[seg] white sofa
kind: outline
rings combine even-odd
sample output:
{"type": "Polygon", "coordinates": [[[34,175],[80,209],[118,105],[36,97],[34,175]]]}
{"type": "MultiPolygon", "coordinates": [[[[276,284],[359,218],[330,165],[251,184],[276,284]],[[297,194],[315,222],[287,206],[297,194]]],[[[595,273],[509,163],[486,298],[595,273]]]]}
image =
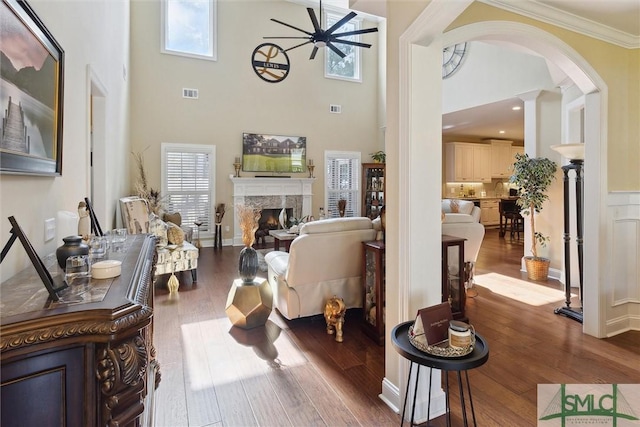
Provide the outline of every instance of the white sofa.
{"type": "MultiPolygon", "coordinates": [[[[470,263],[475,264],[485,233],[485,228],[480,222],[481,209],[472,202],[467,200],[447,199],[442,199],[442,210],[444,217],[442,224],[442,234],[463,238],[467,239],[464,247],[465,263],[470,263]],[[456,201],[452,204],[452,200],[456,201]]],[[[452,247],[449,250],[449,267],[452,274],[458,274],[458,254],[456,249],[452,247]]]]}
{"type": "Polygon", "coordinates": [[[273,291],[274,305],[283,316],[289,319],[323,314],[326,301],[334,295],[343,299],[347,308],[362,307],[363,300],[361,279],[363,248],[362,242],[375,240],[377,232],[374,228],[371,220],[363,217],[339,218],[309,222],[300,227],[300,235],[292,241],[289,252],[274,251],[265,255],[265,260],[268,266],[268,279],[273,291]]]}

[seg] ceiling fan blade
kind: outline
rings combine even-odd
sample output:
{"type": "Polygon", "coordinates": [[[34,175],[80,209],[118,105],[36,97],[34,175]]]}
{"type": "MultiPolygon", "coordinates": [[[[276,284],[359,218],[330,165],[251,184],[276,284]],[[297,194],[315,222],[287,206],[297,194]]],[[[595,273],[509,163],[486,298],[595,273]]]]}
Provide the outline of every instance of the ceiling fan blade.
{"type": "Polygon", "coordinates": [[[291,28],[309,35],[313,35],[313,34],[307,31],[294,26],[278,20],[273,18],[271,18],[271,21],[275,22],[280,24],[291,28]]]}
{"type": "Polygon", "coordinates": [[[313,41],[311,40],[309,40],[305,42],[294,46],[290,48],[282,50],[285,52],[286,52],[299,47],[310,43],[313,41]]]}
{"type": "Polygon", "coordinates": [[[363,34],[368,33],[376,32],[379,30],[376,28],[366,28],[368,29],[363,29],[346,32],[333,34],[334,37],[342,37],[346,36],[363,34]]]}
{"type": "Polygon", "coordinates": [[[347,55],[340,50],[336,47],[334,46],[332,42],[328,42],[326,46],[328,47],[338,55],[342,58],[343,58],[347,55]]]}
{"type": "Polygon", "coordinates": [[[321,28],[317,18],[315,12],[313,8],[307,8],[308,13],[313,25],[314,29],[315,32],[321,31],[321,28]]]}
{"type": "Polygon", "coordinates": [[[311,54],[309,59],[312,60],[314,59],[318,50],[318,48],[319,47],[315,46],[314,47],[311,54]]]}
{"type": "Polygon", "coordinates": [[[334,43],[340,43],[355,46],[366,48],[370,48],[372,44],[369,44],[347,40],[333,39],[332,37],[331,42],[334,43]]]}
{"type": "Polygon", "coordinates": [[[355,12],[351,12],[338,21],[331,27],[325,31],[326,34],[330,34],[341,27],[350,20],[357,15],[355,12]]]}
{"type": "Polygon", "coordinates": [[[293,36],[285,36],[281,37],[274,36],[270,37],[263,37],[263,39],[309,39],[310,37],[301,36],[297,37],[293,36]]]}

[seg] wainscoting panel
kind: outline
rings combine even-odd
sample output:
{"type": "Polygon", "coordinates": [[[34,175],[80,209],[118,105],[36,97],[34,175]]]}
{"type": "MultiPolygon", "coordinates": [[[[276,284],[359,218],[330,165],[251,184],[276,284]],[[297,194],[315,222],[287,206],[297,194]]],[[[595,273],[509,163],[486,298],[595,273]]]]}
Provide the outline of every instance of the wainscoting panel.
{"type": "Polygon", "coordinates": [[[640,330],[640,192],[615,192],[609,194],[608,202],[607,223],[608,247],[606,252],[609,254],[608,267],[603,291],[607,298],[606,310],[607,336],[611,336],[632,329],[640,330]]]}

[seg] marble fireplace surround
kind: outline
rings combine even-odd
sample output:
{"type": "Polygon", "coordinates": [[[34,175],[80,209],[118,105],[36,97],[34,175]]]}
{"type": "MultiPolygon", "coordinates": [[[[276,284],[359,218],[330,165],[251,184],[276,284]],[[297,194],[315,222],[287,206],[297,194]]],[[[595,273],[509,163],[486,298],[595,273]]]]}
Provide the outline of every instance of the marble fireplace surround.
{"type": "MultiPolygon", "coordinates": [[[[258,205],[265,209],[273,209],[292,208],[295,216],[304,216],[312,214],[312,185],[316,178],[236,177],[230,174],[230,179],[233,184],[233,207],[239,204],[250,203],[258,205]]],[[[234,207],[234,225],[233,246],[242,246],[242,235],[237,215],[234,207]]]]}

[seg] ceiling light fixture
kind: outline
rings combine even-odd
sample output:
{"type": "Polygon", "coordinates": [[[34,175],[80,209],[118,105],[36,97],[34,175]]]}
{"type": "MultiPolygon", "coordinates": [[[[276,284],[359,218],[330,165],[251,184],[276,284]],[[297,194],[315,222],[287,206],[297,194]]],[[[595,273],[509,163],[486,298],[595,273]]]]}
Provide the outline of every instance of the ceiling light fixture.
{"type": "Polygon", "coordinates": [[[516,106],[512,107],[512,109],[513,111],[517,111],[521,110],[521,107],[519,106],[516,106]]]}

